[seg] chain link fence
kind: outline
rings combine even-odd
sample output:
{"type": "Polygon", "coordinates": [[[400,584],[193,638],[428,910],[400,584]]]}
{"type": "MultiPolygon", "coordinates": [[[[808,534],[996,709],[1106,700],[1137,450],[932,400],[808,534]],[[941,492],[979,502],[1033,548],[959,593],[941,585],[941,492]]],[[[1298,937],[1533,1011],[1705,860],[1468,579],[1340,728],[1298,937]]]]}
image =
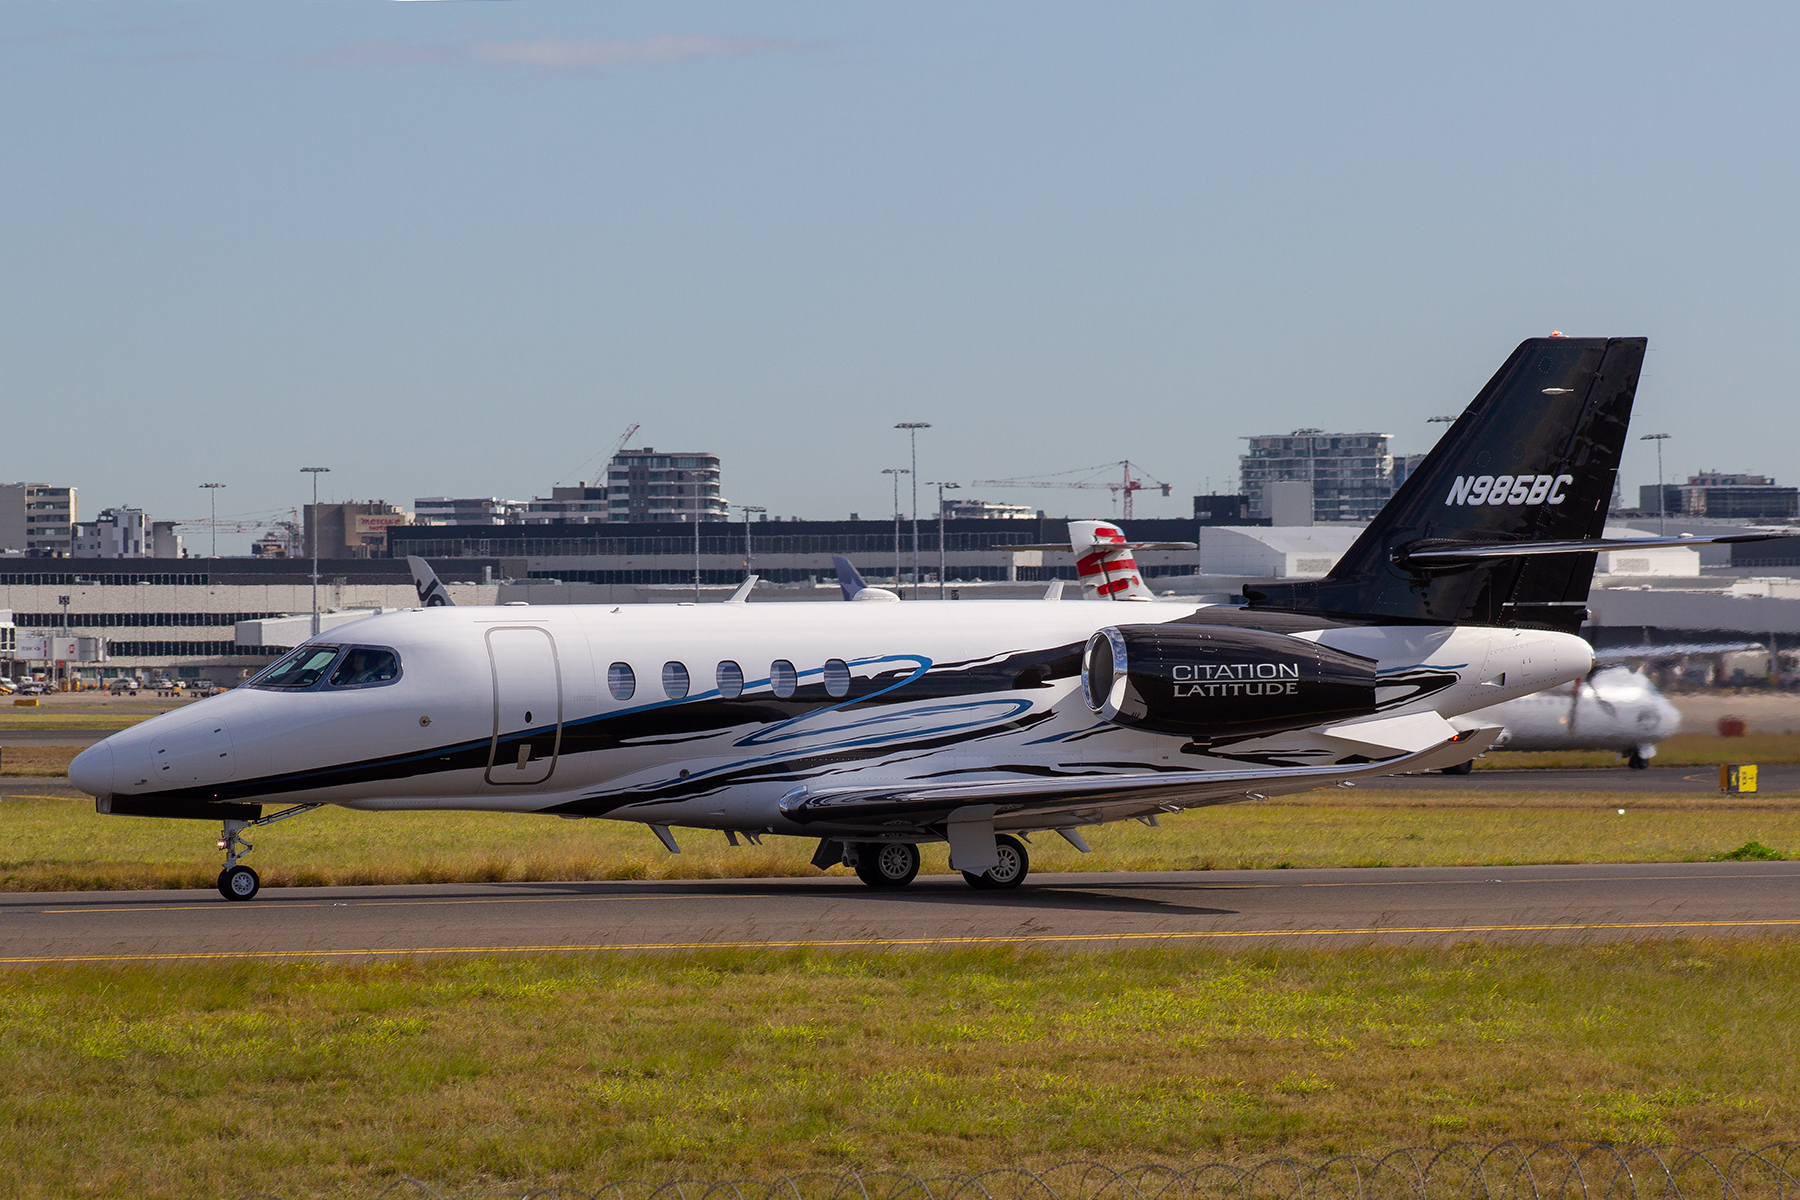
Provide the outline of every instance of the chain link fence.
{"type": "MultiPolygon", "coordinates": [[[[578,1188],[519,1188],[473,1191],[443,1190],[409,1178],[378,1192],[378,1200],[873,1200],[1800,1200],[1800,1142],[1782,1142],[1761,1148],[1636,1146],[1610,1143],[1514,1140],[1495,1144],[1461,1143],[1440,1147],[1401,1148],[1378,1156],[1344,1155],[1313,1162],[1277,1157],[1249,1165],[1215,1162],[1191,1166],[1154,1165],[1119,1169],[1092,1162],[1073,1162],[1038,1171],[1004,1168],[963,1175],[922,1176],[896,1171],[809,1173],[752,1181],[617,1181],[590,1191],[578,1188]]],[[[264,1193],[255,1200],[281,1200],[264,1193]]]]}

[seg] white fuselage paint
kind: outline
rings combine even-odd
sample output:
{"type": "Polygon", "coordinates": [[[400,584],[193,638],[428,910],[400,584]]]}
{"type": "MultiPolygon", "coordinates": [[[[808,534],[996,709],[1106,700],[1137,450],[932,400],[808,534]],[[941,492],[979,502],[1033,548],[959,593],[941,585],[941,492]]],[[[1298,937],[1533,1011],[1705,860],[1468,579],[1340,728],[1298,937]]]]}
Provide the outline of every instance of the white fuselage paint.
{"type": "Polygon", "coordinates": [[[1649,758],[1655,755],[1656,744],[1680,731],[1680,713],[1646,677],[1624,666],[1602,670],[1576,684],[1567,684],[1472,713],[1471,717],[1506,729],[1495,749],[1538,751],[1581,749],[1608,750],[1649,758]]]}
{"type": "MultiPolygon", "coordinates": [[[[1024,770],[1241,769],[1254,753],[1279,766],[1330,763],[1346,753],[1342,744],[1303,730],[1233,745],[1228,758],[1181,752],[1186,739],[1111,727],[1087,709],[1076,677],[1018,690],[1005,681],[971,691],[909,700],[907,685],[881,703],[836,701],[786,720],[753,720],[713,729],[683,729],[684,707],[717,698],[718,663],[741,667],[746,700],[768,701],[774,662],[791,662],[803,687],[822,688],[834,659],[856,677],[939,668],[926,682],[943,678],[944,664],[1000,664],[1010,656],[1080,645],[1099,627],[1167,622],[1198,611],[1192,605],[928,601],[899,604],[753,604],[427,608],[380,615],[333,628],[318,643],[391,647],[403,662],[398,681],[362,690],[285,692],[240,687],[115,734],[80,756],[70,770],[75,785],[96,795],[139,796],[217,786],[233,790],[220,798],[269,803],[323,802],[370,810],[453,809],[529,812],[584,801],[599,815],[654,824],[819,836],[819,826],[791,824],[777,802],[800,782],[880,786],[909,781],[978,781],[1024,770]],[[398,756],[418,756],[481,745],[481,762],[385,778],[355,778],[341,767],[398,756]],[[615,744],[573,753],[575,723],[630,714],[637,725],[615,744]],[[337,769],[322,786],[284,786],[259,797],[256,782],[337,769]],[[629,664],[636,686],[630,699],[615,699],[607,681],[613,663],[629,664]],[[502,738],[529,728],[529,751],[512,744],[491,764],[484,755],[497,727],[502,738]],[[664,664],[681,664],[690,683],[682,701],[664,695],[664,664]]],[[[1456,716],[1581,677],[1592,668],[1592,649],[1576,636],[1530,630],[1412,625],[1346,627],[1295,635],[1378,660],[1381,716],[1425,712],[1456,716]]]]}

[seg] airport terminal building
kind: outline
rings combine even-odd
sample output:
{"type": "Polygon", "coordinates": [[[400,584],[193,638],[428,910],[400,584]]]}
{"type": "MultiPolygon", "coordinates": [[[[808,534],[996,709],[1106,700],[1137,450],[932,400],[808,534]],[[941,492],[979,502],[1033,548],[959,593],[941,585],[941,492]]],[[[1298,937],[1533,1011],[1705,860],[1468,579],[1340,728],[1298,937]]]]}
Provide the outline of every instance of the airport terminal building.
{"type": "MultiPolygon", "coordinates": [[[[321,559],[316,596],[323,629],[378,611],[418,604],[404,556],[427,558],[458,604],[667,603],[722,601],[751,572],[761,578],[755,602],[839,600],[832,555],[847,555],[870,583],[913,593],[911,525],[882,521],[761,521],[744,523],[398,526],[388,530],[390,557],[321,559]]],[[[11,637],[78,639],[97,653],[62,670],[97,682],[123,675],[233,685],[310,634],[315,589],[308,560],[275,558],[85,559],[0,557],[0,611],[11,610],[11,637]]],[[[1598,646],[1749,639],[1779,654],[1800,644],[1800,537],[1773,542],[1609,553],[1600,557],[1585,635],[1598,646]]],[[[1198,542],[1198,549],[1140,552],[1142,574],[1157,593],[1217,602],[1235,599],[1246,583],[1323,576],[1361,530],[1354,523],[1305,527],[1217,526],[1189,520],[1137,520],[1125,530],[1134,540],[1198,542]]],[[[941,555],[946,599],[1036,598],[1051,580],[1075,580],[1072,554],[1015,547],[1064,542],[1065,518],[945,521],[941,555]]],[[[918,596],[937,598],[940,551],[937,521],[920,521],[918,596]]],[[[10,675],[46,674],[47,663],[17,655],[0,665],[10,675]]],[[[1708,527],[1670,524],[1669,533],[1704,532],[1708,527]]],[[[1070,586],[1064,599],[1082,600],[1082,589],[1070,586]]]]}

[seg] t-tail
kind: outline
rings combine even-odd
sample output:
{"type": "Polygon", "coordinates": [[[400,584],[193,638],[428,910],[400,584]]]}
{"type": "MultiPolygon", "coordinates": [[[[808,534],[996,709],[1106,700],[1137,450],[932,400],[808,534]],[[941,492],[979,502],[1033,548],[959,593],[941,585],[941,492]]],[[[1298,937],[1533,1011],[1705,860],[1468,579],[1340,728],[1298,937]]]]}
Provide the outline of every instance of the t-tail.
{"type": "Polygon", "coordinates": [[[1767,534],[1703,538],[1605,539],[1604,528],[1646,350],[1646,338],[1558,338],[1525,340],[1505,363],[1327,576],[1315,581],[1244,588],[1250,607],[1447,624],[1517,625],[1575,632],[1582,623],[1598,551],[1612,548],[1761,539],[1767,534]]]}

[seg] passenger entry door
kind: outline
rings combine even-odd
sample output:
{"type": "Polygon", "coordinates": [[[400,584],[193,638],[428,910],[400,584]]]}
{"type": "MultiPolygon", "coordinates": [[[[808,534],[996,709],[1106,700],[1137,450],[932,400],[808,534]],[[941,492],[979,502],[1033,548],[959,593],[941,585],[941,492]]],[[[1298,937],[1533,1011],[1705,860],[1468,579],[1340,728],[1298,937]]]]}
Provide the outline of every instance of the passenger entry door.
{"type": "Polygon", "coordinates": [[[491,784],[535,784],[547,780],[553,771],[559,747],[562,718],[560,668],[554,640],[546,630],[534,627],[503,627],[489,630],[487,640],[493,678],[494,730],[486,779],[491,784]]]}

